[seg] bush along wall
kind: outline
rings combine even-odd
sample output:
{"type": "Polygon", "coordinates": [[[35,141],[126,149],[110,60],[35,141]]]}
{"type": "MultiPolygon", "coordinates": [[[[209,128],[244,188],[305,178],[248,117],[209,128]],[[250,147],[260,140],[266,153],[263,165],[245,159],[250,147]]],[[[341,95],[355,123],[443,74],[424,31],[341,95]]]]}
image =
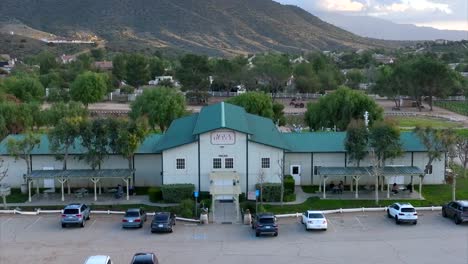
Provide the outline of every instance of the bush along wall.
{"type": "MultiPolygon", "coordinates": [[[[264,202],[279,202],[281,197],[281,184],[279,183],[263,183],[263,190],[262,197],[264,202]]],[[[256,189],[260,190],[260,184],[256,184],[256,189]]]]}
{"type": "Polygon", "coordinates": [[[284,176],[284,192],[285,196],[288,195],[294,194],[295,190],[295,182],[293,176],[289,175],[285,175],[287,176],[284,176]]]}
{"type": "Polygon", "coordinates": [[[190,199],[193,197],[193,193],[195,189],[195,188],[194,184],[167,184],[169,185],[164,185],[161,187],[162,195],[164,201],[170,203],[178,203],[182,201],[183,200],[190,199]]]}
{"type": "Polygon", "coordinates": [[[161,188],[157,187],[151,187],[148,189],[148,193],[149,199],[151,202],[157,202],[162,200],[162,193],[161,188]]]}

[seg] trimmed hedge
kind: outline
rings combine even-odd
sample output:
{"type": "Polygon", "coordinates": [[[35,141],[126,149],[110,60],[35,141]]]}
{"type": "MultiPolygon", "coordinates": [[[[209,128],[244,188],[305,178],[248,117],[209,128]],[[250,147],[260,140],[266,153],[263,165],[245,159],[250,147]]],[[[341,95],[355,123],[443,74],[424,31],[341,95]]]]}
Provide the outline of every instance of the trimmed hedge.
{"type": "MultiPolygon", "coordinates": [[[[281,197],[281,184],[279,183],[263,183],[263,192],[261,196],[262,196],[264,202],[279,202],[281,197]]],[[[256,184],[256,189],[260,190],[260,184],[256,184]]]]}
{"type": "Polygon", "coordinates": [[[293,176],[289,175],[285,175],[287,176],[284,176],[284,182],[283,180],[284,186],[284,193],[285,195],[294,194],[295,190],[295,182],[293,176]]]}
{"type": "Polygon", "coordinates": [[[161,188],[157,187],[150,187],[147,192],[149,197],[149,200],[152,202],[157,202],[162,200],[162,192],[161,188]]]}
{"type": "Polygon", "coordinates": [[[188,199],[192,199],[195,188],[194,184],[167,184],[169,185],[164,185],[161,187],[163,200],[166,202],[171,203],[178,203],[184,200],[188,199]]]}

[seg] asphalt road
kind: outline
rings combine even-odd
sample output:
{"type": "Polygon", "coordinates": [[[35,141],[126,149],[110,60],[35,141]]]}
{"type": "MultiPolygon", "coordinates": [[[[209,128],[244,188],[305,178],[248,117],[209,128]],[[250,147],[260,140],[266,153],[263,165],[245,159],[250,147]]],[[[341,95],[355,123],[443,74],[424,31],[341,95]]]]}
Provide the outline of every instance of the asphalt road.
{"type": "Polygon", "coordinates": [[[25,216],[11,215],[0,215],[0,263],[25,263],[62,264],[83,263],[87,256],[99,254],[110,255],[115,264],[129,263],[134,253],[148,251],[156,253],[161,263],[243,263],[367,263],[420,263],[429,264],[433,263],[468,264],[468,224],[456,225],[451,220],[442,218],[439,212],[420,212],[419,225],[396,225],[392,219],[388,219],[385,214],[377,213],[337,214],[329,215],[329,231],[312,231],[306,232],[297,219],[279,219],[280,231],[278,237],[257,237],[247,225],[195,225],[178,222],[173,234],[151,234],[148,221],[142,229],[129,230],[121,228],[119,216],[93,215],[84,228],[61,228],[58,215],[25,216]]]}

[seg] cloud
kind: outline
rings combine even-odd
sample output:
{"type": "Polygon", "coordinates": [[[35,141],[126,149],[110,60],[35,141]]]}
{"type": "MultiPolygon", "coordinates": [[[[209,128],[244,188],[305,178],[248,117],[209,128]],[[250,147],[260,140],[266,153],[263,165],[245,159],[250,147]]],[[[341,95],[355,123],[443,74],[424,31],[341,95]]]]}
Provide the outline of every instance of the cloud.
{"type": "Polygon", "coordinates": [[[355,12],[364,10],[365,6],[363,3],[357,1],[349,0],[324,0],[319,2],[319,5],[324,9],[328,11],[338,11],[351,12],[355,12]]]}

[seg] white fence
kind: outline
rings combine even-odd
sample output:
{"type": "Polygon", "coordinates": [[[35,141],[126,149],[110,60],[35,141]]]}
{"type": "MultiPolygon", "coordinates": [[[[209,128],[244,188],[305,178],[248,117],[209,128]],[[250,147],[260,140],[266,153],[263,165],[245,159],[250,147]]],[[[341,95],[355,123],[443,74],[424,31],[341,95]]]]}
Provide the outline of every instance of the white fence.
{"type": "MultiPolygon", "coordinates": [[[[325,214],[347,213],[366,212],[386,212],[388,207],[366,208],[362,207],[362,208],[341,209],[327,210],[321,211],[325,214]]],[[[61,214],[64,210],[44,210],[38,209],[35,211],[30,211],[28,212],[14,209],[12,210],[0,210],[0,214],[13,214],[28,215],[51,214],[61,214]]],[[[94,210],[90,213],[95,214],[113,214],[122,215],[126,213],[124,211],[98,210],[94,210]]],[[[416,211],[433,211],[440,210],[443,208],[440,206],[432,206],[430,207],[415,207],[416,211]]],[[[281,214],[275,216],[281,218],[296,217],[300,217],[302,213],[293,213],[289,214],[281,214]]],[[[179,217],[176,217],[177,220],[182,221],[188,222],[199,223],[199,220],[179,217]]],[[[148,213],[149,216],[154,216],[154,213],[148,213]]]]}

